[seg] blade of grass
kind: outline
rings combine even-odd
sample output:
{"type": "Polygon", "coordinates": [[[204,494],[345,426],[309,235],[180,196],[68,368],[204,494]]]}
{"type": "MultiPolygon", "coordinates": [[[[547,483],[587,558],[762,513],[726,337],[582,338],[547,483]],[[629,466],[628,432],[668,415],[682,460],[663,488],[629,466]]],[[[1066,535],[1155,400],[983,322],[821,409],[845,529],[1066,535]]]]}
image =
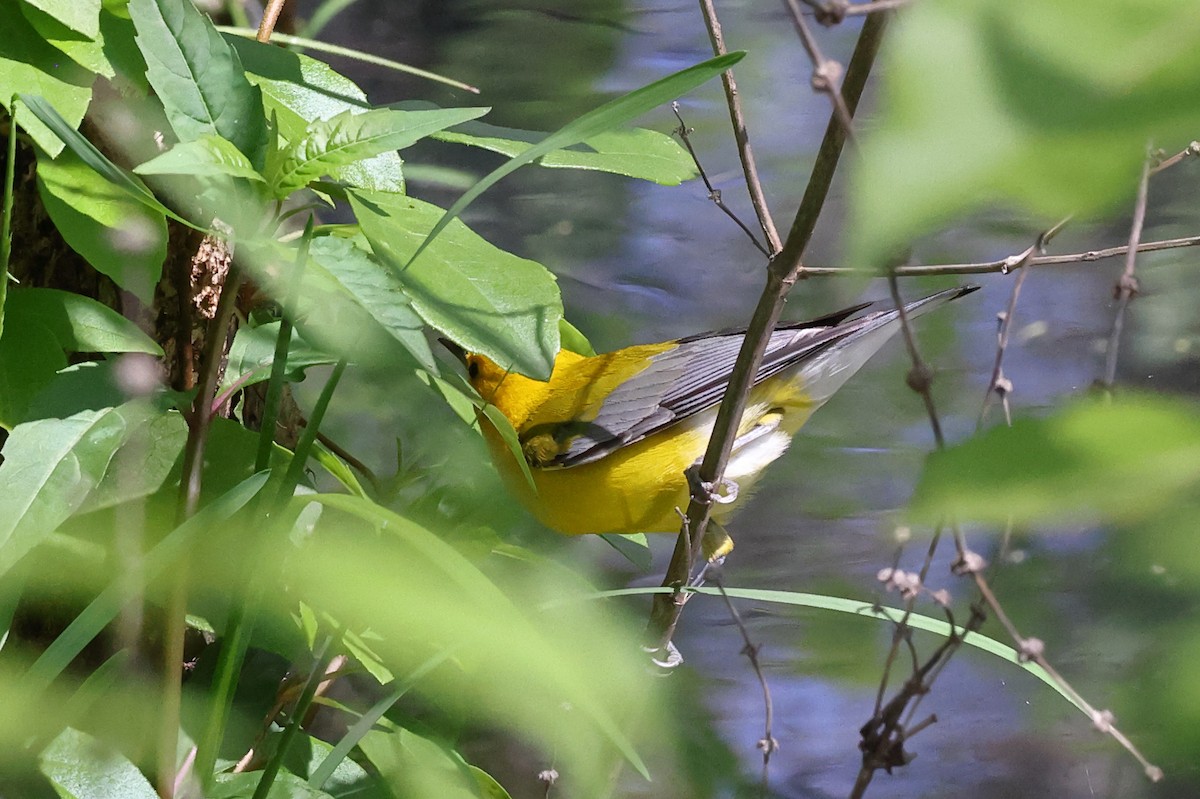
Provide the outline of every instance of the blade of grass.
{"type": "MultiPolygon", "coordinates": [[[[765,589],[727,588],[723,590],[729,597],[826,610],[886,621],[898,622],[903,618],[910,627],[945,637],[960,633],[946,621],[914,613],[906,615],[905,610],[884,606],[874,606],[863,601],[833,596],[765,589]]],[[[1040,666],[1030,661],[1023,661],[1017,650],[976,632],[965,637],[963,643],[1016,664],[1052,688],[1078,708],[1083,710],[1040,666]]],[[[590,597],[599,598],[647,594],[671,593],[672,589],[659,586],[609,590],[595,593],[590,597]]],[[[688,592],[720,596],[721,589],[701,587],[684,589],[688,592]]]]}
{"type": "Polygon", "coordinates": [[[9,132],[6,165],[4,179],[2,217],[0,217],[0,335],[3,335],[4,309],[9,279],[9,267],[11,252],[11,225],[14,187],[15,181],[15,162],[17,137],[16,108],[18,98],[15,94],[11,99],[8,109],[9,117],[9,132]]]}
{"type": "MultiPolygon", "coordinates": [[[[273,32],[271,41],[287,45],[306,48],[383,67],[448,85],[476,94],[480,93],[479,89],[463,82],[365,52],[304,37],[273,32]]],[[[257,37],[257,29],[226,26],[215,26],[222,33],[252,39],[257,37]]]]}
{"type": "Polygon", "coordinates": [[[68,626],[35,661],[23,677],[23,691],[30,694],[40,692],[50,684],[100,631],[115,618],[121,607],[144,590],[146,584],[158,577],[192,546],[193,540],[207,528],[226,521],[247,504],[262,488],[269,476],[265,473],[256,473],[240,483],[176,528],[146,554],[141,575],[134,585],[126,576],[116,580],[103,590],[68,626]]]}
{"type": "Polygon", "coordinates": [[[410,266],[446,226],[487,189],[519,168],[552,151],[576,145],[591,137],[610,130],[682,95],[730,68],[744,57],[744,52],[736,51],[697,64],[613,100],[577,118],[485,176],[460,197],[434,226],[408,262],[410,266]]]}

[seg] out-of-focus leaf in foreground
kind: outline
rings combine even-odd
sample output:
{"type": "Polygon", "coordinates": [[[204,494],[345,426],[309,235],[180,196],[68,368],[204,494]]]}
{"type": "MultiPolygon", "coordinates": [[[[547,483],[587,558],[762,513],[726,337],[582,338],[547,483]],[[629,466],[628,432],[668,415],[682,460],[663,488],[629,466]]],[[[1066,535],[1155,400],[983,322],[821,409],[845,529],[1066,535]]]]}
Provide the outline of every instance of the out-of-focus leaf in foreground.
{"type": "Polygon", "coordinates": [[[1043,419],[1018,419],[1011,428],[997,427],[966,442],[930,456],[911,503],[912,516],[927,521],[948,518],[996,523],[1043,524],[1100,520],[1123,521],[1147,517],[1172,507],[1200,481],[1200,407],[1185,401],[1146,396],[1127,396],[1111,402],[1092,400],[1078,402],[1043,419]]]}
{"type": "Polygon", "coordinates": [[[538,590],[550,591],[539,600],[504,591],[475,565],[437,535],[368,501],[346,496],[322,495],[305,499],[325,506],[320,526],[289,569],[297,584],[322,601],[326,609],[350,629],[367,624],[380,638],[373,646],[395,673],[408,671],[438,651],[453,651],[453,658],[414,686],[413,691],[441,704],[468,709],[474,717],[493,720],[554,756],[582,787],[602,785],[615,758],[624,758],[645,773],[632,743],[661,718],[652,708],[653,681],[646,673],[637,643],[636,627],[616,625],[610,608],[587,608],[585,602],[559,606],[569,617],[538,610],[545,599],[587,590],[586,586],[565,584],[558,573],[529,572],[524,588],[550,580],[538,590]],[[387,591],[387,602],[380,602],[381,591],[387,591]]]}
{"type": "Polygon", "coordinates": [[[1109,210],[1120,197],[1132,197],[1147,143],[1178,151],[1196,137],[1200,118],[1200,24],[1195,5],[1168,0],[1098,0],[1084,4],[1068,0],[1015,0],[1001,4],[979,0],[933,0],[918,4],[898,20],[884,58],[883,116],[863,141],[863,159],[854,176],[857,239],[853,258],[877,261],[912,237],[986,204],[1013,203],[1052,220],[1067,214],[1109,210]]]}

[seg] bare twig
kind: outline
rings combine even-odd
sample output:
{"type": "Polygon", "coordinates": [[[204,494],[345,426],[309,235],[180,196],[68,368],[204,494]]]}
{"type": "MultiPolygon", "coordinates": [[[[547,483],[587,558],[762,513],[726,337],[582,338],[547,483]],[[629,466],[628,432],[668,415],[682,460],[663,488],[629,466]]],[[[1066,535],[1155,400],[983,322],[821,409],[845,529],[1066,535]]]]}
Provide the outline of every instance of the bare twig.
{"type": "MultiPolygon", "coordinates": [[[[1006,352],[1017,303],[1023,283],[1029,272],[1025,269],[1021,269],[1013,285],[1007,309],[998,315],[997,348],[992,371],[988,386],[977,421],[976,430],[981,428],[992,401],[998,396],[1001,400],[1007,422],[1011,427],[1011,417],[1009,399],[1012,389],[1012,384],[1003,374],[1003,358],[1006,352]]],[[[1021,260],[1012,268],[1019,268],[1027,264],[1035,252],[1044,254],[1046,245],[1068,222],[1071,217],[1067,217],[1051,228],[1039,234],[1037,240],[1019,256],[1021,260]]]]}
{"type": "Polygon", "coordinates": [[[286,0],[269,0],[266,5],[256,38],[259,42],[268,43],[281,12],[285,4],[286,0]]]}
{"type": "Polygon", "coordinates": [[[1143,229],[1146,211],[1150,163],[1148,159],[1144,162],[1137,193],[1124,269],[1114,289],[1114,295],[1118,304],[1106,352],[1106,366],[1103,382],[1103,387],[1111,390],[1116,374],[1120,337],[1123,329],[1125,312],[1131,298],[1139,292],[1139,285],[1135,275],[1137,253],[1143,229]]]}
{"type": "Polygon", "coordinates": [[[869,2],[852,4],[846,0],[828,0],[828,2],[819,2],[819,0],[801,0],[813,10],[814,19],[823,26],[830,27],[841,23],[847,16],[857,16],[893,10],[909,4],[912,0],[876,0],[869,2]]]}
{"type": "Polygon", "coordinates": [[[931,388],[934,376],[932,369],[922,360],[899,290],[898,281],[893,270],[888,276],[889,289],[898,314],[903,339],[912,362],[912,366],[906,378],[907,385],[915,392],[921,395],[929,417],[931,426],[938,449],[944,448],[945,444],[943,434],[933,398],[931,388]]]}
{"type": "Polygon", "coordinates": [[[773,737],[773,705],[769,686],[759,659],[759,653],[761,646],[754,643],[744,622],[732,601],[726,592],[719,569],[711,569],[708,577],[718,588],[730,614],[742,637],[744,645],[741,651],[748,658],[761,688],[764,705],[764,736],[756,744],[763,754],[761,787],[764,797],[768,791],[769,765],[772,754],[779,749],[779,741],[773,737]]]}
{"type": "MultiPolygon", "coordinates": [[[[1067,254],[1036,256],[1026,259],[1018,255],[986,262],[899,266],[892,270],[899,277],[964,275],[975,274],[1006,274],[1018,268],[1085,263],[1116,257],[1125,256],[1130,252],[1128,244],[1113,247],[1067,254]]],[[[828,266],[805,265],[803,272],[805,277],[819,277],[849,275],[876,275],[878,270],[868,267],[828,266]]],[[[1200,235],[1170,239],[1144,242],[1137,245],[1137,252],[1142,253],[1200,246],[1200,235]]]]}
{"type": "Polygon", "coordinates": [[[847,136],[853,138],[852,112],[839,87],[839,81],[842,75],[842,68],[838,62],[825,58],[820,50],[815,37],[810,30],[799,6],[798,0],[784,0],[784,5],[791,13],[794,26],[813,65],[813,71],[811,82],[813,89],[828,96],[833,106],[835,116],[840,122],[847,136]]]}
{"type": "Polygon", "coordinates": [[[1153,176],[1179,163],[1189,157],[1200,155],[1200,141],[1193,141],[1186,148],[1172,156],[1163,159],[1153,166],[1150,170],[1149,174],[1153,176]]]}
{"type": "MultiPolygon", "coordinates": [[[[768,208],[758,173],[745,122],[745,118],[732,70],[726,70],[722,75],[722,81],[735,137],[749,195],[767,242],[770,256],[781,250],[781,240],[768,208]]],[[[720,56],[727,53],[720,24],[712,0],[700,0],[700,6],[714,54],[720,56]]]]}
{"type": "MultiPolygon", "coordinates": [[[[787,293],[803,271],[801,259],[828,191],[846,136],[840,121],[832,118],[827,126],[807,188],[782,250],[772,260],[767,269],[767,281],[747,331],[727,390],[720,406],[706,453],[696,473],[699,490],[693,492],[681,534],[688,542],[678,541],[662,585],[673,589],[673,594],[656,595],[647,630],[647,648],[660,653],[667,649],[685,602],[683,588],[687,583],[691,567],[699,558],[710,515],[711,496],[705,496],[702,488],[718,485],[722,479],[732,446],[733,434],[745,410],[746,398],[787,293]]],[[[887,15],[872,15],[864,24],[848,69],[844,89],[851,110],[856,106],[881,41],[887,15]]]]}
{"type": "Polygon", "coordinates": [[[754,233],[723,201],[721,191],[715,188],[709,179],[690,140],[690,132],[680,112],[678,102],[672,102],[672,109],[680,125],[675,131],[689,153],[708,192],[709,199],[738,226],[750,239],[756,248],[769,258],[771,254],[754,233]]]}

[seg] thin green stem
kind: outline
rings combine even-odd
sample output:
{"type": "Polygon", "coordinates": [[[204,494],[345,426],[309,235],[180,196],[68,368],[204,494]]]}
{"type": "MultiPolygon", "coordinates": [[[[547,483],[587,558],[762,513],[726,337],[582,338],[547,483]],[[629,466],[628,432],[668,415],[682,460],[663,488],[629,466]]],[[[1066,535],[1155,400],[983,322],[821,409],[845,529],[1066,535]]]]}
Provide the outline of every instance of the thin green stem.
{"type": "Polygon", "coordinates": [[[320,684],[325,678],[325,671],[330,661],[333,648],[334,635],[327,635],[321,641],[314,652],[314,664],[286,727],[283,732],[276,750],[264,769],[252,799],[262,799],[266,798],[286,756],[289,748],[300,728],[304,717],[312,703],[320,684]]]}
{"type": "Polygon", "coordinates": [[[15,177],[15,169],[17,134],[15,115],[18,99],[15,94],[11,99],[9,107],[9,132],[3,191],[3,209],[0,221],[0,336],[3,332],[4,310],[9,279],[9,269],[11,253],[11,226],[15,177]]]}

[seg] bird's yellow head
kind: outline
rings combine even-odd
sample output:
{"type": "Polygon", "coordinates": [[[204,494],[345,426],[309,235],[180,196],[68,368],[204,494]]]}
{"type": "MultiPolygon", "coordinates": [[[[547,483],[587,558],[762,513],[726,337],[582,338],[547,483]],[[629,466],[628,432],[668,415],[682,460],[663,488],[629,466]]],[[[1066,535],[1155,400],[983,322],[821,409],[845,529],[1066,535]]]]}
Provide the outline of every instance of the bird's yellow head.
{"type": "Polygon", "coordinates": [[[469,381],[479,394],[486,400],[494,396],[501,383],[510,373],[486,357],[478,354],[465,353],[462,357],[469,381]]]}

